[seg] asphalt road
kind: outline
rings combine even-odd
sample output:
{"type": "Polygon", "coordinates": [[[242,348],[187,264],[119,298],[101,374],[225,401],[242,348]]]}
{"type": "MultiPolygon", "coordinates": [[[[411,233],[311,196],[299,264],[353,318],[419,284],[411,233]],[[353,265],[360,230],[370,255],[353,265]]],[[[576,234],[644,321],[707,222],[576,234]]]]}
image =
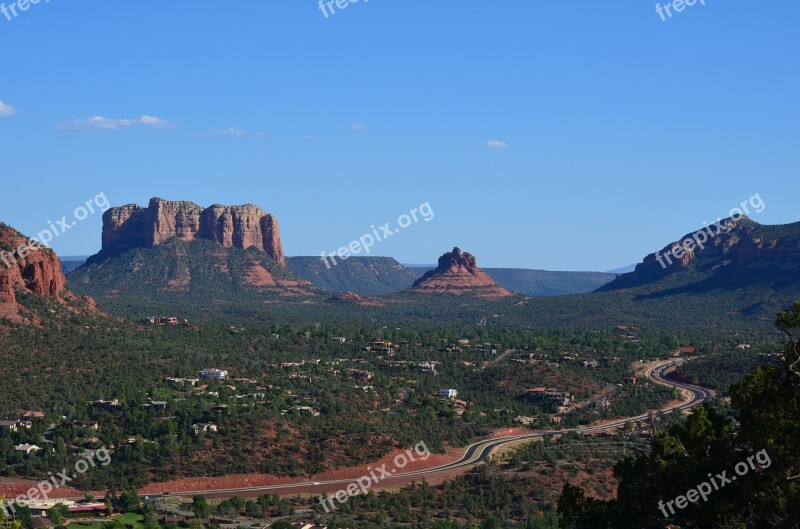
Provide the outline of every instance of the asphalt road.
{"type": "MultiPolygon", "coordinates": [[[[590,426],[558,430],[537,431],[527,434],[503,437],[481,441],[470,445],[460,459],[449,464],[418,471],[393,473],[380,479],[380,487],[403,485],[426,478],[430,479],[464,471],[487,460],[495,450],[507,444],[539,439],[547,435],[555,435],[573,432],[586,433],[600,432],[632,423],[648,420],[649,413],[637,416],[615,420],[598,426],[590,426]]],[[[305,481],[292,484],[210,490],[185,491],[169,494],[173,496],[192,496],[199,495],[209,498],[224,498],[236,495],[253,496],[264,494],[290,495],[301,494],[309,494],[314,495],[339,491],[354,483],[355,479],[342,479],[316,482],[305,481]]],[[[713,392],[702,387],[664,380],[664,376],[678,365],[685,363],[688,359],[673,359],[662,363],[648,370],[645,374],[657,383],[671,387],[676,386],[692,393],[692,398],[680,404],[660,410],[667,413],[686,410],[699,406],[707,399],[713,396],[713,392]]]]}

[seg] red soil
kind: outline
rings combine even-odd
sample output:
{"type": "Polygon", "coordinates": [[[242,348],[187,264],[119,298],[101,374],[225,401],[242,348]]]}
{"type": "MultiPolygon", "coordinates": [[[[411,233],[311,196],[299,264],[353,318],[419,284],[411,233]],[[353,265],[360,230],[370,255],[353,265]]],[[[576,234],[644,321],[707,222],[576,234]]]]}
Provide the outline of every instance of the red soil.
{"type": "MultiPolygon", "coordinates": [[[[167,492],[176,492],[227,489],[232,488],[255,487],[297,483],[299,481],[322,481],[356,479],[369,473],[368,468],[374,469],[386,463],[386,470],[396,469],[392,459],[402,454],[407,454],[405,449],[396,449],[380,460],[369,464],[332,470],[324,473],[306,478],[290,477],[278,477],[265,474],[249,474],[220,477],[188,478],[160,483],[151,484],[139,490],[140,494],[157,494],[167,492]]],[[[460,448],[448,448],[446,454],[432,454],[424,461],[411,449],[416,460],[405,465],[399,472],[411,472],[444,465],[457,460],[463,455],[464,450],[460,448]]]]}
{"type": "MultiPolygon", "coordinates": [[[[0,495],[9,500],[22,495],[28,497],[28,493],[41,482],[10,478],[5,478],[0,481],[0,495]]],[[[51,498],[66,498],[83,497],[85,493],[76,489],[64,486],[53,490],[47,495],[51,498]]],[[[30,496],[36,498],[41,497],[37,490],[35,495],[30,496]]]]}

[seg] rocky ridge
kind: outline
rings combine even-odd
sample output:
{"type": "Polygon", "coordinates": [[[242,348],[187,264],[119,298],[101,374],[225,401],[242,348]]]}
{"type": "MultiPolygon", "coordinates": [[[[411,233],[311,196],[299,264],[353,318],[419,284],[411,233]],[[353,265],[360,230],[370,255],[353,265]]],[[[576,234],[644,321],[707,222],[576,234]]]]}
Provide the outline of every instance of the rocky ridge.
{"type": "Polygon", "coordinates": [[[635,287],[657,282],[690,271],[712,274],[706,281],[708,285],[732,288],[758,281],[786,284],[795,282],[800,268],[800,223],[781,225],[762,225],[744,216],[738,219],[724,219],[715,224],[686,235],[657,252],[647,255],[634,271],[623,275],[600,288],[601,292],[635,287]]]}

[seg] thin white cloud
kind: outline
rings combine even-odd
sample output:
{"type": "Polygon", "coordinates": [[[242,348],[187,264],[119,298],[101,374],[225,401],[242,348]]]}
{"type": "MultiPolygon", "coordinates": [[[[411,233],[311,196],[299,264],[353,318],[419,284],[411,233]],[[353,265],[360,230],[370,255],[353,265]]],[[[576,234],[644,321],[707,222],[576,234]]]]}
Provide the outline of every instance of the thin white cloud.
{"type": "Polygon", "coordinates": [[[175,126],[168,121],[160,118],[144,115],[140,117],[129,119],[115,119],[98,116],[82,119],[78,119],[59,124],[57,128],[72,130],[112,130],[129,127],[140,126],[152,128],[170,128],[175,126]]]}
{"type": "Polygon", "coordinates": [[[222,136],[235,137],[247,135],[248,133],[246,130],[234,128],[228,128],[226,129],[214,130],[210,130],[206,132],[205,136],[222,136]]]}
{"type": "Polygon", "coordinates": [[[8,117],[13,116],[17,114],[17,110],[15,108],[0,101],[0,117],[8,117]]]}
{"type": "Polygon", "coordinates": [[[362,123],[353,123],[350,125],[348,130],[353,131],[364,131],[368,129],[367,125],[366,125],[362,123]]]}
{"type": "Polygon", "coordinates": [[[161,128],[168,127],[172,126],[168,121],[155,117],[144,115],[139,118],[134,120],[134,124],[143,125],[161,128]]]}
{"type": "Polygon", "coordinates": [[[510,146],[507,142],[499,140],[490,140],[486,142],[483,144],[487,147],[497,149],[506,149],[510,147],[510,146]]]}

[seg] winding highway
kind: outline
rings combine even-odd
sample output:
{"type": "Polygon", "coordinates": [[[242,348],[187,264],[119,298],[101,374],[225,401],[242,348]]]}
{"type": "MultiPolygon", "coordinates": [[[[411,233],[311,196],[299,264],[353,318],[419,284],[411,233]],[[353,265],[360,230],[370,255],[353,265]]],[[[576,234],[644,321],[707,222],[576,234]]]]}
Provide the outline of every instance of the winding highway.
{"type": "MultiPolygon", "coordinates": [[[[370,483],[373,487],[379,484],[382,488],[408,484],[415,480],[438,477],[464,471],[488,459],[495,450],[507,444],[536,440],[547,435],[560,435],[572,432],[585,434],[605,431],[632,423],[642,422],[648,419],[650,414],[646,413],[638,416],[615,420],[599,425],[556,430],[540,431],[485,440],[473,444],[466,448],[464,455],[456,461],[428,469],[406,472],[392,472],[388,475],[380,476],[380,481],[370,483]]],[[[335,492],[343,489],[355,482],[355,478],[313,482],[305,481],[291,484],[206,490],[173,492],[170,496],[192,496],[199,495],[209,498],[224,498],[236,495],[251,496],[263,494],[291,495],[298,494],[318,494],[335,492]]],[[[688,410],[698,406],[713,396],[713,391],[699,386],[669,381],[663,378],[671,371],[690,359],[673,359],[659,364],[646,371],[646,376],[658,384],[680,388],[691,393],[691,398],[678,404],[664,408],[660,411],[667,413],[688,410]]]]}

